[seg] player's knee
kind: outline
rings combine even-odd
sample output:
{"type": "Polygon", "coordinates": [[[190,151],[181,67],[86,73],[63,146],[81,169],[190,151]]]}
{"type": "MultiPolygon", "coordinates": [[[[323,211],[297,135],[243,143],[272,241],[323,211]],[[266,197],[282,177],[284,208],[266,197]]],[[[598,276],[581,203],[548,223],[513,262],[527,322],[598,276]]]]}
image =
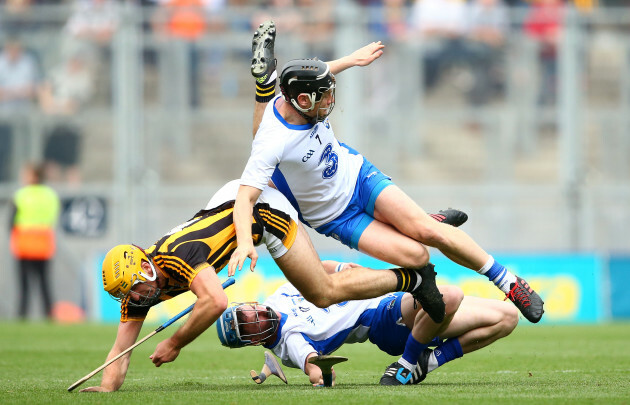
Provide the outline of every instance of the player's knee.
{"type": "Polygon", "coordinates": [[[517,308],[513,305],[503,306],[503,315],[500,324],[502,337],[509,335],[516,327],[519,321],[519,312],[517,308]]]}
{"type": "Polygon", "coordinates": [[[428,248],[422,244],[418,243],[416,246],[400,255],[399,256],[400,262],[399,262],[402,267],[413,268],[421,268],[425,266],[429,263],[430,258],[430,254],[428,248]]]}
{"type": "Polygon", "coordinates": [[[313,304],[319,308],[326,308],[338,302],[334,298],[335,288],[333,282],[327,283],[319,284],[316,286],[311,285],[307,290],[302,291],[302,294],[305,299],[313,304]]]}
{"type": "Polygon", "coordinates": [[[464,293],[462,289],[458,287],[454,286],[440,286],[439,289],[442,294],[445,305],[445,311],[447,317],[455,314],[464,298],[464,293]]]}
{"type": "Polygon", "coordinates": [[[310,295],[308,298],[305,294],[306,300],[312,303],[319,308],[326,308],[334,304],[339,302],[339,300],[336,300],[334,294],[335,290],[332,287],[328,288],[320,288],[318,292],[310,295]]]}
{"type": "Polygon", "coordinates": [[[414,238],[418,241],[424,244],[438,249],[449,245],[449,238],[447,234],[452,229],[432,220],[434,222],[424,223],[419,223],[415,228],[414,238]]]}

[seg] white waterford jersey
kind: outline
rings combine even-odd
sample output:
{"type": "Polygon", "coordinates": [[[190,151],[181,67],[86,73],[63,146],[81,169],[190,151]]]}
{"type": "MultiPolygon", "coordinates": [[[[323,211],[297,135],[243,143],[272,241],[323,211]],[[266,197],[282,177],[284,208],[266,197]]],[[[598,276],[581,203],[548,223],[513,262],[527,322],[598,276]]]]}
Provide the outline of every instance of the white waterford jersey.
{"type": "Polygon", "coordinates": [[[299,212],[302,220],[312,227],[316,228],[329,222],[342,213],[347,206],[352,196],[363,160],[363,156],[339,143],[336,138],[328,120],[315,124],[291,125],[282,118],[274,106],[280,96],[276,96],[267,106],[260,126],[252,145],[252,152],[241,178],[241,184],[251,186],[262,190],[267,186],[268,180],[272,179],[277,188],[281,191],[299,212]]]}
{"type": "Polygon", "coordinates": [[[377,307],[384,296],[372,299],[349,301],[333,305],[325,309],[319,308],[304,299],[297,289],[289,283],[285,283],[263,303],[282,313],[281,330],[279,338],[272,350],[282,361],[285,366],[304,369],[304,364],[309,353],[329,354],[345,343],[354,343],[363,342],[368,339],[369,326],[361,323],[367,323],[371,319],[370,312],[377,307]]]}

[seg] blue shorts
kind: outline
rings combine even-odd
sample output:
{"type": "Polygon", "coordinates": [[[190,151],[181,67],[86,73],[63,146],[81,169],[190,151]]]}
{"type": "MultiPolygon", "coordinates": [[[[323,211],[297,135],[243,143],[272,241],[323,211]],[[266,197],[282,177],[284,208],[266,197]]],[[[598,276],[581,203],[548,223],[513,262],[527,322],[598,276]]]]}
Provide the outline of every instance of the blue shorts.
{"type": "Polygon", "coordinates": [[[393,356],[401,355],[404,351],[407,340],[411,331],[405,325],[401,323],[402,316],[401,309],[401,302],[404,292],[397,292],[388,295],[382,299],[377,308],[364,311],[359,319],[359,323],[370,328],[368,336],[370,341],[379,347],[379,349],[393,356]]]}
{"type": "Polygon", "coordinates": [[[345,245],[357,250],[360,237],[369,224],[374,220],[374,211],[375,201],[384,188],[393,184],[390,177],[387,176],[366,159],[364,158],[357,180],[352,198],[345,210],[336,218],[332,221],[315,229],[319,233],[331,237],[340,241],[345,245]]]}

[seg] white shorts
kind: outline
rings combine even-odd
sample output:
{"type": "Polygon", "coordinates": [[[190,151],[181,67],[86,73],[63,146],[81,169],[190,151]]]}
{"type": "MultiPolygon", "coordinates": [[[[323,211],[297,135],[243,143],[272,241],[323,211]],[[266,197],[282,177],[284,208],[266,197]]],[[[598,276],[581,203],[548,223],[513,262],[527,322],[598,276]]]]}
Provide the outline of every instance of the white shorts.
{"type": "MultiPolygon", "coordinates": [[[[299,220],[297,212],[283,194],[271,187],[266,187],[262,192],[257,201],[257,204],[268,204],[272,209],[290,217],[292,224],[284,237],[281,238],[268,231],[267,227],[264,228],[262,240],[256,245],[264,243],[271,256],[276,259],[288,252],[296,236],[299,220]]],[[[212,196],[205,209],[212,209],[226,202],[235,200],[240,186],[240,180],[232,180],[226,184],[212,196]]]]}

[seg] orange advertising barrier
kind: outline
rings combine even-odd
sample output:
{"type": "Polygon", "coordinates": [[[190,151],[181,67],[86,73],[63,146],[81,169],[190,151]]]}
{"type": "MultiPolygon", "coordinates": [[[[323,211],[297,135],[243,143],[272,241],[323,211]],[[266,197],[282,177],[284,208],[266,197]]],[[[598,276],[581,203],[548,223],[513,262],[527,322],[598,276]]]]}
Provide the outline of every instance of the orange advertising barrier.
{"type": "Polygon", "coordinates": [[[55,239],[54,230],[46,227],[38,227],[30,226],[28,227],[13,227],[11,234],[11,250],[14,256],[19,259],[36,260],[48,260],[55,254],[55,239]]]}

